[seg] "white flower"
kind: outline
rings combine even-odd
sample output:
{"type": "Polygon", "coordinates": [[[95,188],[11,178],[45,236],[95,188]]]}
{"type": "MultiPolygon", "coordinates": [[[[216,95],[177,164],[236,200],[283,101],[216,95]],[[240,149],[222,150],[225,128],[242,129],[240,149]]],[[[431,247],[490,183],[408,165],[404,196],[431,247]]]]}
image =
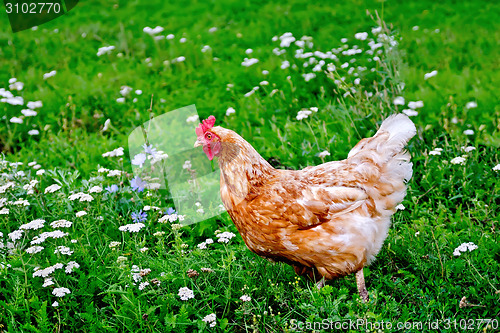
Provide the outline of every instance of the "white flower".
{"type": "Polygon", "coordinates": [[[244,302],[249,302],[251,299],[252,298],[247,295],[243,295],[240,297],[240,301],[241,300],[244,302]]]}
{"type": "Polygon", "coordinates": [[[23,206],[29,206],[30,204],[27,200],[20,198],[19,199],[13,202],[12,204],[20,206],[22,205],[23,206]]]}
{"type": "Polygon", "coordinates": [[[356,33],[354,37],[359,40],[366,40],[368,36],[368,33],[366,32],[359,32],[361,33],[356,33]]]}
{"type": "Polygon", "coordinates": [[[428,155],[441,155],[441,152],[444,150],[441,148],[436,148],[428,153],[430,154],[428,155]]]}
{"type": "Polygon", "coordinates": [[[54,285],[53,279],[51,278],[45,278],[42,287],[47,287],[53,285],[54,285]]]}
{"type": "Polygon", "coordinates": [[[375,35],[376,34],[380,33],[382,31],[382,27],[379,26],[379,27],[372,28],[371,32],[375,35]]]}
{"type": "Polygon", "coordinates": [[[6,208],[2,208],[0,211],[0,215],[8,215],[9,213],[9,209],[6,208]]]}
{"type": "Polygon", "coordinates": [[[201,52],[205,53],[206,52],[212,49],[211,48],[209,45],[204,45],[201,50],[201,52]]]}
{"type": "Polygon", "coordinates": [[[57,184],[53,184],[49,186],[44,190],[45,194],[50,193],[52,193],[60,189],[62,187],[57,184]]]}
{"type": "Polygon", "coordinates": [[[53,265],[45,268],[43,269],[38,268],[40,267],[35,268],[35,272],[33,273],[33,277],[39,276],[45,278],[49,276],[51,274],[57,269],[61,269],[63,268],[63,264],[59,263],[57,263],[53,265]]]}
{"type": "Polygon", "coordinates": [[[115,157],[124,155],[124,148],[122,147],[120,147],[113,150],[102,154],[103,157],[115,157]]]}
{"type": "Polygon", "coordinates": [[[433,77],[437,75],[438,71],[436,70],[434,70],[430,72],[425,74],[424,76],[424,80],[426,80],[433,77]]]}
{"type": "Polygon", "coordinates": [[[29,101],[27,104],[27,106],[29,109],[33,109],[42,107],[43,105],[41,101],[29,101]]]}
{"type": "Polygon", "coordinates": [[[19,229],[26,230],[36,230],[44,227],[45,220],[41,219],[36,219],[28,223],[24,224],[19,227],[19,229]]]}
{"type": "Polygon", "coordinates": [[[305,82],[308,82],[317,76],[316,75],[315,73],[305,73],[303,74],[302,75],[303,79],[304,77],[305,82]]]}
{"type": "Polygon", "coordinates": [[[21,113],[26,117],[35,116],[37,115],[37,112],[33,110],[29,109],[24,109],[22,111],[21,109],[21,113]]]}
{"type": "Polygon", "coordinates": [[[115,47],[116,46],[107,46],[99,48],[98,49],[97,56],[100,56],[104,54],[110,54],[113,49],[114,51],[115,47]]]}
{"type": "Polygon", "coordinates": [[[125,102],[125,98],[123,97],[119,97],[121,98],[117,98],[116,101],[118,103],[124,103],[125,102]]]}
{"type": "Polygon", "coordinates": [[[417,116],[418,114],[418,112],[412,109],[403,109],[402,112],[403,113],[410,117],[411,116],[417,116]]]}
{"type": "Polygon", "coordinates": [[[478,104],[477,106],[477,102],[473,101],[466,103],[465,109],[466,107],[466,109],[477,108],[478,104]]]}
{"type": "Polygon", "coordinates": [[[33,254],[41,252],[44,248],[45,247],[39,246],[32,246],[28,248],[25,251],[28,253],[33,254]]]}
{"type": "Polygon", "coordinates": [[[108,177],[119,176],[123,173],[122,172],[121,170],[110,170],[107,175],[108,177]]]}
{"type": "Polygon", "coordinates": [[[59,303],[56,301],[55,300],[52,304],[53,307],[55,307],[59,306],[59,303]]]}
{"type": "Polygon", "coordinates": [[[296,117],[297,120],[301,120],[307,118],[312,112],[308,110],[303,110],[299,111],[296,117]]]}
{"type": "Polygon", "coordinates": [[[24,100],[21,96],[17,96],[15,97],[11,95],[11,96],[4,98],[3,97],[0,101],[3,102],[5,102],[12,105],[22,105],[24,104],[24,100]]]}
{"type": "Polygon", "coordinates": [[[466,146],[468,147],[463,146],[463,147],[460,148],[467,153],[472,151],[476,150],[476,147],[472,146],[466,146]]]}
{"type": "Polygon", "coordinates": [[[53,70],[47,73],[43,74],[43,80],[45,80],[56,75],[57,71],[56,73],[56,70],[53,70]]]}
{"type": "Polygon", "coordinates": [[[211,33],[213,33],[219,29],[216,27],[211,27],[208,31],[211,33]]]}
{"type": "Polygon", "coordinates": [[[462,157],[457,157],[453,158],[450,162],[450,163],[455,164],[457,164],[464,165],[466,161],[466,159],[462,157]]]}
{"type": "Polygon", "coordinates": [[[216,234],[217,239],[218,237],[218,242],[221,243],[228,243],[230,240],[231,239],[236,236],[234,233],[230,232],[224,232],[216,234]]]}
{"type": "Polygon", "coordinates": [[[187,123],[194,123],[198,122],[199,118],[199,116],[198,115],[195,115],[188,117],[186,120],[187,123]]]}
{"type": "Polygon", "coordinates": [[[81,194],[79,200],[81,202],[85,202],[83,201],[90,202],[94,200],[94,199],[90,194],[82,193],[81,194]]]}
{"type": "Polygon", "coordinates": [[[70,255],[74,253],[69,247],[63,246],[58,246],[54,252],[54,254],[60,253],[66,255],[70,255]]]}
{"type": "Polygon", "coordinates": [[[81,217],[87,215],[87,212],[85,211],[80,211],[75,214],[77,218],[78,217],[81,217]]]}
{"type": "Polygon", "coordinates": [[[10,120],[11,123],[15,123],[19,124],[23,123],[23,119],[16,117],[12,117],[10,120]]]}
{"type": "Polygon", "coordinates": [[[280,46],[281,47],[289,47],[291,43],[292,43],[296,40],[295,37],[293,37],[292,33],[288,32],[279,37],[280,41],[281,39],[280,46]]]}
{"type": "Polygon", "coordinates": [[[405,101],[404,97],[400,96],[399,96],[395,98],[393,102],[394,105],[405,105],[405,101]]]}
{"type": "Polygon", "coordinates": [[[54,230],[56,231],[48,232],[44,232],[39,235],[34,237],[30,243],[32,245],[36,244],[40,244],[44,242],[47,238],[52,238],[56,239],[57,238],[61,238],[68,235],[68,233],[63,232],[59,230],[54,230]]]}
{"type": "Polygon", "coordinates": [[[66,219],[60,219],[62,220],[57,220],[50,223],[50,226],[53,228],[68,228],[72,226],[72,222],[70,221],[64,220],[66,219]]]}
{"type": "Polygon", "coordinates": [[[207,246],[206,242],[201,242],[203,243],[200,243],[196,246],[200,249],[206,249],[207,247],[207,246]]]}
{"type": "Polygon", "coordinates": [[[145,281],[146,282],[141,282],[138,288],[139,290],[143,290],[145,287],[149,285],[149,282],[145,281]]]}
{"type": "Polygon", "coordinates": [[[199,210],[198,208],[196,212],[200,214],[204,214],[204,209],[203,208],[199,208],[199,210]]]}
{"type": "Polygon", "coordinates": [[[408,107],[411,109],[413,109],[422,108],[424,105],[423,101],[411,101],[408,103],[408,107]]]}
{"type": "Polygon", "coordinates": [[[395,209],[398,210],[405,210],[405,206],[402,204],[400,204],[396,206],[395,209]]]}
{"type": "Polygon", "coordinates": [[[193,291],[186,287],[183,287],[179,289],[178,294],[180,297],[180,299],[184,301],[194,298],[194,294],[193,291]]]}
{"type": "Polygon", "coordinates": [[[58,288],[53,288],[55,289],[51,293],[57,297],[63,297],[67,294],[70,294],[71,292],[68,288],[62,287],[58,288]]]}
{"type": "Polygon", "coordinates": [[[216,323],[216,315],[217,314],[213,313],[206,316],[201,320],[209,325],[211,327],[215,327],[216,323]]]}
{"type": "Polygon", "coordinates": [[[164,32],[164,28],[160,26],[156,26],[155,28],[151,28],[147,26],[147,27],[144,28],[143,31],[144,32],[152,36],[162,32],[163,30],[164,32]]]}
{"type": "Polygon", "coordinates": [[[145,224],[141,223],[131,223],[133,224],[129,224],[122,226],[119,227],[119,230],[123,232],[125,231],[129,231],[130,233],[134,232],[138,232],[143,228],[145,227],[145,224]]]}
{"type": "Polygon", "coordinates": [[[20,91],[24,88],[24,83],[19,81],[15,82],[9,85],[9,89],[11,90],[15,90],[20,91]]]}
{"type": "Polygon", "coordinates": [[[265,81],[262,81],[258,84],[262,85],[260,86],[269,85],[269,82],[264,80],[265,81]]]}
{"type": "Polygon", "coordinates": [[[259,60],[255,58],[244,58],[244,61],[240,64],[243,66],[248,67],[253,65],[259,62],[259,60]]]}
{"type": "Polygon", "coordinates": [[[65,272],[68,274],[72,273],[75,268],[79,268],[80,266],[77,262],[73,261],[71,261],[66,264],[65,272]]]}
{"type": "Polygon", "coordinates": [[[290,62],[286,60],[282,61],[282,63],[280,67],[281,69],[285,69],[289,67],[290,67],[290,62]]]}
{"type": "Polygon", "coordinates": [[[468,242],[470,243],[463,243],[456,248],[453,252],[453,255],[456,256],[460,256],[462,252],[466,252],[468,251],[470,252],[478,248],[479,247],[472,242],[468,242]]]}
{"type": "Polygon", "coordinates": [[[31,136],[35,135],[39,135],[39,131],[35,129],[28,131],[28,135],[32,135],[31,136]]]}
{"type": "Polygon", "coordinates": [[[108,245],[110,249],[114,249],[122,244],[121,243],[121,242],[116,241],[112,241],[112,243],[111,241],[109,245],[108,245]]]}
{"type": "Polygon", "coordinates": [[[491,169],[494,171],[500,171],[500,164],[498,164],[491,169]]]}
{"type": "Polygon", "coordinates": [[[136,155],[135,155],[131,162],[133,165],[137,165],[141,167],[141,169],[143,165],[147,158],[145,153],[140,153],[136,155]]]}
{"type": "Polygon", "coordinates": [[[473,135],[474,133],[474,131],[470,129],[466,129],[468,130],[464,130],[463,134],[468,135],[473,135]]]}
{"type": "Polygon", "coordinates": [[[93,187],[89,189],[89,193],[101,193],[103,189],[101,188],[103,187],[97,186],[93,186],[93,187]]]}
{"type": "Polygon", "coordinates": [[[323,158],[327,156],[330,156],[330,153],[328,151],[324,151],[320,153],[319,152],[318,157],[323,158]]]}
{"type": "Polygon", "coordinates": [[[226,116],[228,116],[234,113],[235,113],[235,109],[233,107],[229,107],[226,111],[226,116]]]}

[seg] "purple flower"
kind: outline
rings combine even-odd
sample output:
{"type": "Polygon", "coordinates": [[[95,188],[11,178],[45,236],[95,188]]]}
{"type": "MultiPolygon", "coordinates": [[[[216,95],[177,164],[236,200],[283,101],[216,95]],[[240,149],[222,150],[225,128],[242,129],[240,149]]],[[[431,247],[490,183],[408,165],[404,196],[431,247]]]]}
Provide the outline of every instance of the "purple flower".
{"type": "Polygon", "coordinates": [[[176,213],[175,209],[174,209],[171,207],[170,207],[166,210],[165,214],[170,215],[174,214],[175,213],[176,213]]]}
{"type": "Polygon", "coordinates": [[[131,215],[131,217],[134,223],[136,223],[143,222],[147,220],[147,213],[142,211],[137,212],[133,212],[131,215]]]}
{"type": "Polygon", "coordinates": [[[112,184],[112,185],[105,188],[109,193],[114,193],[118,191],[119,189],[117,185],[116,184],[112,184]]]}
{"type": "Polygon", "coordinates": [[[142,192],[145,188],[147,184],[147,183],[137,176],[130,181],[132,189],[135,191],[142,192]]]}
{"type": "Polygon", "coordinates": [[[149,145],[145,144],[143,146],[145,152],[148,154],[152,155],[154,158],[157,152],[155,147],[154,149],[153,146],[154,145],[149,145]]]}

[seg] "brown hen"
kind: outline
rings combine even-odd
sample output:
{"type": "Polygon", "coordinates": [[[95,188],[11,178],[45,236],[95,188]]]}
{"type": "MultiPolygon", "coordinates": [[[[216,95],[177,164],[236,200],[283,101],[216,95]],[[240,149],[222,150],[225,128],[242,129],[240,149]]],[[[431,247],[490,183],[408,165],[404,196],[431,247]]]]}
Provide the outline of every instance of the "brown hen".
{"type": "Polygon", "coordinates": [[[212,115],[195,129],[198,139],[194,146],[201,146],[211,161],[216,155],[221,172],[220,192],[223,203],[248,248],[253,252],[268,259],[285,262],[293,266],[297,274],[306,275],[318,281],[318,288],[324,284],[324,279],[332,279],[356,272],[357,285],[361,298],[366,301],[368,297],[363,274],[363,267],[373,262],[387,236],[391,217],[406,194],[406,182],[412,177],[412,165],[409,154],[403,148],[416,132],[415,126],[405,114],[397,114],[386,119],[373,137],[361,140],[350,152],[346,160],[330,162],[296,171],[275,169],[246,141],[234,131],[218,126],[214,127],[215,119],[212,115]]]}

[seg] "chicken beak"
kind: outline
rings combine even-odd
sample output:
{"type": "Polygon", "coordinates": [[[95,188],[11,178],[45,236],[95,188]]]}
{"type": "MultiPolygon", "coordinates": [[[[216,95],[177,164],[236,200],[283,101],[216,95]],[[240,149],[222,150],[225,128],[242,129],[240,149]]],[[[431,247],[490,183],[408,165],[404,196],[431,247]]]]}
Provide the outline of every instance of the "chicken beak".
{"type": "Polygon", "coordinates": [[[202,140],[199,138],[198,139],[194,144],[194,147],[198,147],[203,145],[204,144],[202,140]]]}

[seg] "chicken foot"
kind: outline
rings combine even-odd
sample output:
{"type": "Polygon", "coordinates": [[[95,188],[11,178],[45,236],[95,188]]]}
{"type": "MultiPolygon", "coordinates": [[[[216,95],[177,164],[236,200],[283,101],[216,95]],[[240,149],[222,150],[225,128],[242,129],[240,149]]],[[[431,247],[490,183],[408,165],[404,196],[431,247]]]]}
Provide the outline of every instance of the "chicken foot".
{"type": "Polygon", "coordinates": [[[360,269],[360,270],[356,272],[356,278],[357,286],[359,294],[365,304],[369,299],[368,294],[365,284],[365,281],[363,272],[363,268],[360,269]]]}

